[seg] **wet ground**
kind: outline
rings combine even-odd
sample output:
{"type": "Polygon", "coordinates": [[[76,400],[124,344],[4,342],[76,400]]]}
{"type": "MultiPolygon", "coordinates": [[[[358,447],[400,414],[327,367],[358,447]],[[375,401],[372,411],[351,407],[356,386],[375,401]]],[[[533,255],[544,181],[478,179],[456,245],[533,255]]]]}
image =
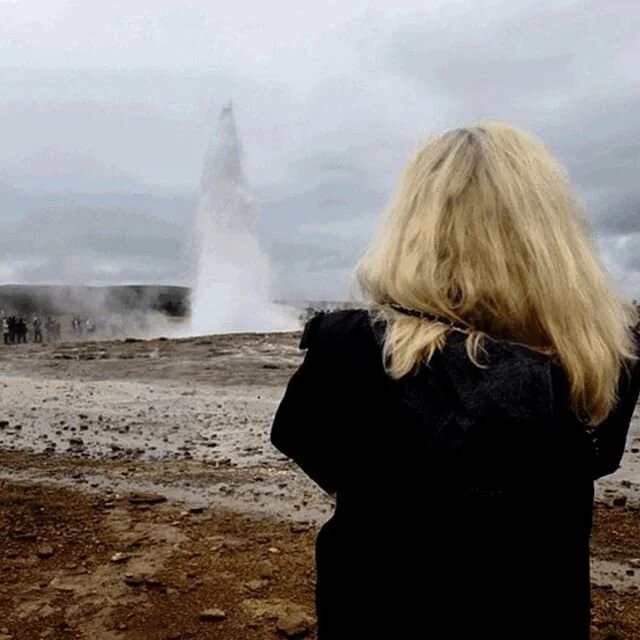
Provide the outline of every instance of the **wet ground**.
{"type": "MultiPolygon", "coordinates": [[[[313,540],[315,529],[331,512],[332,502],[269,445],[269,424],[288,379],[300,362],[296,334],[224,336],[181,340],[130,341],[0,347],[0,557],[5,559],[0,580],[0,640],[47,638],[128,638],[141,639],[310,637],[313,632],[313,540]]],[[[595,587],[594,638],[640,638],[640,559],[640,424],[636,415],[623,469],[600,485],[594,548],[593,579],[595,587]]]]}
{"type": "Polygon", "coordinates": [[[27,471],[0,470],[0,477],[45,476],[56,483],[113,487],[121,491],[138,489],[162,489],[174,498],[205,505],[213,500],[224,506],[255,513],[291,515],[299,520],[319,520],[328,514],[331,502],[269,444],[269,426],[287,380],[300,362],[296,335],[275,334],[267,336],[223,336],[218,338],[166,341],[68,344],[54,347],[29,345],[0,350],[0,435],[4,452],[36,454],[27,471]]]}

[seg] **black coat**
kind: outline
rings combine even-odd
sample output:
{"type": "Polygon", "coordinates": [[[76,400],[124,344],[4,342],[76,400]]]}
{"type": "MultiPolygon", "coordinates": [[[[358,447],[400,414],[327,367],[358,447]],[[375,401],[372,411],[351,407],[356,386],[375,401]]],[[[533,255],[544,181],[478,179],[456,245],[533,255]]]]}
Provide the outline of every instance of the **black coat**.
{"type": "Polygon", "coordinates": [[[527,348],[490,340],[486,345],[488,368],[477,368],[466,356],[463,333],[452,332],[443,351],[417,373],[393,382],[382,367],[381,336],[365,311],[349,311],[317,316],[306,327],[300,347],[308,350],[303,363],[290,381],[272,426],[272,444],[293,460],[325,491],[337,494],[335,514],[322,528],[316,543],[318,640],[400,639],[587,639],[590,625],[589,548],[595,478],[614,472],[620,463],[631,418],[640,388],[640,367],[621,381],[621,403],[592,436],[568,409],[564,377],[550,359],[527,348]]]}

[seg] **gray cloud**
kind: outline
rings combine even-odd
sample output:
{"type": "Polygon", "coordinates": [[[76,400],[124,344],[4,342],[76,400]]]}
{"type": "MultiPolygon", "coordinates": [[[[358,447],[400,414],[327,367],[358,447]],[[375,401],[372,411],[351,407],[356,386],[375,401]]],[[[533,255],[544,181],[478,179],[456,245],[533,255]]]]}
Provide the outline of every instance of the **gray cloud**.
{"type": "Polygon", "coordinates": [[[539,134],[567,167],[590,214],[608,267],[631,294],[639,295],[640,188],[637,175],[640,146],[640,97],[636,67],[640,52],[640,8],[625,0],[516,0],[512,2],[352,0],[343,4],[245,0],[221,4],[197,0],[156,2],[25,0],[0,5],[7,35],[0,64],[0,217],[12,222],[0,248],[3,253],[0,278],[74,277],[79,264],[88,279],[158,278],[167,281],[182,277],[202,158],[219,107],[232,96],[246,153],[247,171],[262,205],[262,233],[276,264],[279,292],[301,292],[306,288],[324,296],[346,292],[346,274],[367,241],[407,155],[422,137],[435,131],[484,118],[505,120],[539,134]],[[33,225],[49,230],[34,239],[33,225]]]}

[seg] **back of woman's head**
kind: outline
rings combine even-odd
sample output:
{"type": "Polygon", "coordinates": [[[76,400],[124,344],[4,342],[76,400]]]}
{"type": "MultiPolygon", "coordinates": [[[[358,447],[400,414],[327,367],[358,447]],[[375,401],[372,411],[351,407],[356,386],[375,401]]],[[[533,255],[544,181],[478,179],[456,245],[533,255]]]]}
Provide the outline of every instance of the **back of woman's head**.
{"type": "Polygon", "coordinates": [[[484,335],[521,344],[553,355],[566,371],[574,410],[589,414],[592,425],[602,421],[615,404],[618,375],[625,360],[633,355],[630,328],[637,320],[636,310],[612,284],[602,264],[588,224],[560,166],[537,139],[504,124],[486,124],[450,131],[428,140],[408,163],[379,235],[355,271],[360,292],[387,320],[385,355],[392,376],[402,377],[444,345],[449,326],[395,313],[390,304],[437,314],[469,327],[468,354],[476,363],[484,335]]]}

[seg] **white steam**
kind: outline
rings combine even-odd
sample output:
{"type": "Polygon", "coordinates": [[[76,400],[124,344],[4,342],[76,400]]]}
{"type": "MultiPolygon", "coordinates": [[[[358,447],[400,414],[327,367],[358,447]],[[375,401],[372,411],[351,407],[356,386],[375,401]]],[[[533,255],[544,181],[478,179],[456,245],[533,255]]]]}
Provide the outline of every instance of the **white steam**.
{"type": "Polygon", "coordinates": [[[273,303],[271,297],[271,271],[269,258],[261,248],[258,238],[258,212],[242,168],[242,153],[231,103],[222,110],[217,134],[211,142],[205,155],[196,223],[197,273],[192,295],[190,334],[197,335],[220,333],[294,330],[300,327],[295,312],[273,303]]]}

